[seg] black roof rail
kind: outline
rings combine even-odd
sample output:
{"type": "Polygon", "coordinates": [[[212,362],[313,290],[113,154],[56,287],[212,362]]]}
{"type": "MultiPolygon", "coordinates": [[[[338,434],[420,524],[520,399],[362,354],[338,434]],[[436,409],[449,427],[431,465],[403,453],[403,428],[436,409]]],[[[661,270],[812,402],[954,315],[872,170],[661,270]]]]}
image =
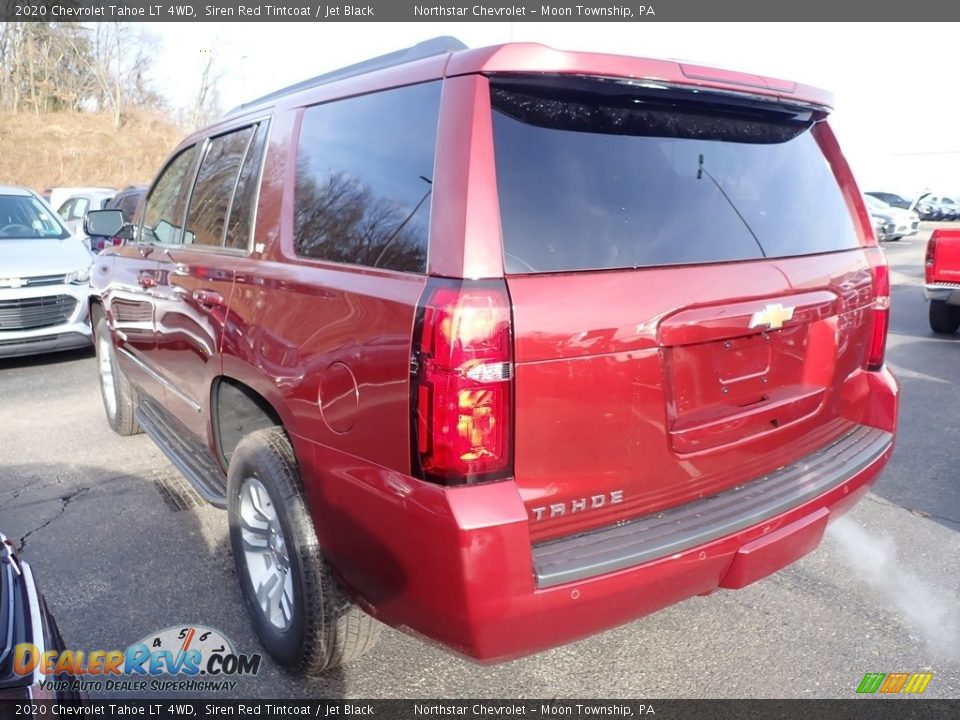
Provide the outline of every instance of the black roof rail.
{"type": "Polygon", "coordinates": [[[251,108],[271,102],[300,91],[352,77],[418,60],[467,49],[466,45],[453,36],[439,36],[419,43],[413,46],[382,55],[317,76],[294,84],[242,104],[228,112],[224,117],[229,117],[251,108]]]}

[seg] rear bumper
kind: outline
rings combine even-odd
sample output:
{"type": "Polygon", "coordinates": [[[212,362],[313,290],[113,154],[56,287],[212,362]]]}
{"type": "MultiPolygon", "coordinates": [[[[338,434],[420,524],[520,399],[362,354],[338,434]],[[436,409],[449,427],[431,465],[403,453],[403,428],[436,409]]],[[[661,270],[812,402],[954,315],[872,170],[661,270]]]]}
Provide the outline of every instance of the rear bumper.
{"type": "MultiPolygon", "coordinates": [[[[863,442],[839,446],[830,458],[830,478],[812,455],[789,467],[797,471],[784,486],[786,504],[767,504],[768,512],[735,514],[733,524],[671,546],[584,574],[582,570],[544,582],[543,547],[531,546],[528,516],[515,484],[508,482],[445,489],[363,463],[302,438],[294,437],[317,530],[325,553],[349,591],[377,618],[482,661],[498,661],[546,649],[634,620],[685,599],[723,587],[738,588],[779,570],[817,546],[829,519],[847,510],[868,490],[892,452],[897,400],[896,380],[885,369],[863,380],[873,406],[855,425],[863,442]]],[[[593,534],[596,539],[615,531],[601,530],[593,534]]],[[[568,541],[576,544],[591,535],[568,541]]]]}
{"type": "Polygon", "coordinates": [[[955,305],[960,305],[960,284],[933,283],[924,285],[924,295],[925,299],[930,300],[944,301],[948,304],[955,305]]]}
{"type": "Polygon", "coordinates": [[[533,547],[534,567],[538,589],[591,578],[606,573],[639,566],[645,562],[674,555],[761,524],[826,493],[855,476],[876,461],[893,443],[892,433],[859,424],[835,441],[795,463],[727,491],[622,524],[572,537],[542,543],[533,547]]]}
{"type": "Polygon", "coordinates": [[[919,221],[914,222],[902,222],[897,224],[895,231],[895,235],[901,237],[910,237],[917,234],[919,231],[919,221]]]}

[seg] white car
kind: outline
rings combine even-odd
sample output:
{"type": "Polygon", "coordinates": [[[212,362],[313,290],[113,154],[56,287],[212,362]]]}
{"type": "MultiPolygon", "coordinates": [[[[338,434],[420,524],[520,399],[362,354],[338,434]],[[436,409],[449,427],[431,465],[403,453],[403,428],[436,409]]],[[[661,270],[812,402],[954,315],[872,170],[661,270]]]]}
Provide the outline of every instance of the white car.
{"type": "Polygon", "coordinates": [[[113,188],[102,186],[93,186],[89,187],[77,186],[64,186],[49,189],[48,204],[53,208],[59,208],[70,198],[80,195],[85,195],[94,192],[106,192],[114,194],[118,191],[113,188]]]}
{"type": "Polygon", "coordinates": [[[57,213],[74,235],[83,237],[83,221],[88,211],[104,209],[109,201],[115,196],[116,190],[90,190],[71,197],[57,207],[57,213]]]}
{"type": "Polygon", "coordinates": [[[45,201],[27,188],[0,186],[0,357],[48,352],[91,346],[92,334],[88,315],[89,275],[93,257],[79,238],[75,237],[45,201]]]}
{"type": "Polygon", "coordinates": [[[871,195],[864,195],[868,210],[874,213],[891,217],[894,227],[890,234],[889,240],[898,240],[903,237],[909,237],[919,232],[920,218],[916,212],[892,206],[871,195]]]}

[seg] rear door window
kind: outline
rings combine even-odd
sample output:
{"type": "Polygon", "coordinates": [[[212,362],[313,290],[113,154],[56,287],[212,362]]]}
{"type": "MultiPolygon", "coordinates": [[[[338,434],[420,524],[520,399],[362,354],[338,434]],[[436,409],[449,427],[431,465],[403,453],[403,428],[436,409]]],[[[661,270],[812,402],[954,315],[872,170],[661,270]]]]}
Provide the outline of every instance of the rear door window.
{"type": "Polygon", "coordinates": [[[856,247],[859,241],[851,214],[812,130],[817,119],[811,111],[770,109],[754,103],[667,90],[655,90],[599,78],[544,78],[503,77],[491,79],[496,168],[506,268],[509,273],[532,273],[719,262],[820,253],[856,247]]]}
{"type": "Polygon", "coordinates": [[[226,219],[240,172],[241,165],[254,131],[254,127],[247,127],[240,130],[212,138],[208,144],[202,160],[191,199],[183,240],[184,245],[222,246],[226,219]]]}
{"type": "Polygon", "coordinates": [[[264,122],[257,126],[247,149],[240,172],[231,206],[225,241],[225,246],[237,249],[246,249],[249,245],[257,201],[262,160],[266,143],[268,124],[264,122]]]}

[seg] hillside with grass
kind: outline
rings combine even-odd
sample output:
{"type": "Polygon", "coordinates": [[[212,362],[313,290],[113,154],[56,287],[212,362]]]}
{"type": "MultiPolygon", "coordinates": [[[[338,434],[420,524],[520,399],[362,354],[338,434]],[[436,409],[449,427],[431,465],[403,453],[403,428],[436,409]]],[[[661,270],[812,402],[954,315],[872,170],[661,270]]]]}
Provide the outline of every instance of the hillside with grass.
{"type": "Polygon", "coordinates": [[[0,113],[0,184],[24,185],[38,191],[57,186],[106,186],[120,188],[133,184],[145,184],[151,180],[183,134],[177,126],[163,117],[143,112],[124,117],[119,128],[115,128],[112,114],[63,111],[37,114],[32,112],[0,113]]]}

